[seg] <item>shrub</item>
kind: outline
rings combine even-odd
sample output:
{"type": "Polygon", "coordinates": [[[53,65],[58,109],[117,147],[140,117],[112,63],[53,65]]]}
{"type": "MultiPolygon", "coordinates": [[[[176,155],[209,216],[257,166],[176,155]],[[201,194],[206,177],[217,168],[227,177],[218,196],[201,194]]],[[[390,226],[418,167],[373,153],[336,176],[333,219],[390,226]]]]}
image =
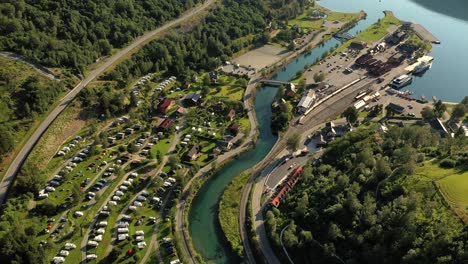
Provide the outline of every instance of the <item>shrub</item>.
{"type": "Polygon", "coordinates": [[[440,166],[443,168],[452,168],[456,166],[456,161],[449,158],[447,158],[443,159],[440,163],[440,166]]]}

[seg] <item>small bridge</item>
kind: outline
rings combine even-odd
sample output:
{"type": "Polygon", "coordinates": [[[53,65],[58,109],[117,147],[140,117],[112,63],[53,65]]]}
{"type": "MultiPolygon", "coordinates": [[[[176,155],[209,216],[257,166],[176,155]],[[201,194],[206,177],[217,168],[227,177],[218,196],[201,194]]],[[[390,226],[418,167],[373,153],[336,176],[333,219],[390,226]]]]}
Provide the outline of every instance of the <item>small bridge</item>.
{"type": "Polygon", "coordinates": [[[343,33],[338,33],[334,35],[334,37],[340,40],[344,40],[347,41],[352,39],[356,36],[354,36],[351,34],[347,32],[341,32],[343,33]]]}
{"type": "Polygon", "coordinates": [[[290,82],[274,80],[261,79],[263,80],[259,80],[259,82],[264,84],[278,86],[283,85],[287,85],[291,84],[298,85],[290,82]]]}

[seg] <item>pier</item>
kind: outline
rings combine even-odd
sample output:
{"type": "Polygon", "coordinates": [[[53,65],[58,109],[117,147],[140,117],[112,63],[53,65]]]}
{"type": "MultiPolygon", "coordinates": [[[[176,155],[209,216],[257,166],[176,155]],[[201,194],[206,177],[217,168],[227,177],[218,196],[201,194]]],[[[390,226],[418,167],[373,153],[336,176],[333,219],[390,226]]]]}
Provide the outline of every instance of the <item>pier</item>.
{"type": "Polygon", "coordinates": [[[424,40],[428,41],[434,44],[439,44],[441,43],[439,39],[438,39],[431,33],[421,25],[419,24],[411,23],[411,28],[413,29],[417,36],[424,40]]]}
{"type": "Polygon", "coordinates": [[[405,70],[408,74],[409,73],[413,72],[414,68],[418,65],[423,62],[429,63],[433,61],[434,59],[433,57],[425,55],[417,60],[417,62],[413,64],[406,67],[405,70]]]}

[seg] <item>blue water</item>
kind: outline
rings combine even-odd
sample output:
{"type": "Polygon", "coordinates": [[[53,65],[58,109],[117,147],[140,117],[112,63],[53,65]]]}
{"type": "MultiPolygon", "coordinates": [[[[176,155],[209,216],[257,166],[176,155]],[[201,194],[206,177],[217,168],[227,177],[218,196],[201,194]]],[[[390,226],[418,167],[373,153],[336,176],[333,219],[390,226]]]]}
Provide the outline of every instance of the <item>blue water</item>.
{"type": "Polygon", "coordinates": [[[460,102],[463,97],[468,95],[468,86],[465,77],[468,73],[468,1],[463,0],[352,0],[320,0],[319,4],[335,11],[346,12],[357,12],[363,9],[367,14],[367,19],[360,22],[360,27],[365,28],[382,18],[384,10],[390,10],[401,20],[417,23],[422,25],[441,41],[441,45],[433,45],[432,55],[435,59],[432,68],[421,77],[417,77],[410,86],[404,87],[414,91],[413,96],[418,98],[423,94],[429,99],[434,96],[445,101],[460,102]]]}
{"type": "MultiPolygon", "coordinates": [[[[271,104],[277,92],[277,87],[265,87],[257,91],[255,98],[255,110],[259,126],[260,135],[255,148],[244,154],[239,158],[226,166],[203,186],[194,199],[189,215],[189,231],[195,248],[205,261],[212,263],[235,263],[237,262],[225,243],[223,237],[217,218],[218,202],[225,188],[235,176],[252,167],[263,159],[269,152],[276,141],[277,137],[273,135],[270,127],[271,121],[271,104]]],[[[302,55],[288,65],[273,78],[275,80],[287,81],[293,78],[299,70],[303,70],[306,64],[311,64],[325,52],[341,42],[335,39],[330,39],[318,47],[314,48],[308,54],[302,55]]],[[[363,29],[365,25],[360,22],[348,32],[363,29]]]]}
{"type": "Polygon", "coordinates": [[[237,159],[226,166],[203,186],[193,201],[189,216],[189,231],[193,241],[193,244],[198,253],[202,255],[205,261],[212,263],[236,263],[235,258],[225,245],[217,218],[218,202],[225,188],[235,176],[252,167],[266,156],[276,141],[276,136],[273,135],[270,127],[271,119],[271,104],[277,92],[277,88],[268,87],[258,90],[255,97],[255,109],[259,125],[260,136],[254,149],[242,155],[237,159]]]}
{"type": "MultiPolygon", "coordinates": [[[[357,12],[363,9],[368,15],[366,20],[362,20],[348,32],[353,34],[368,27],[382,17],[384,9],[394,11],[398,18],[422,24],[438,38],[442,41],[442,45],[435,45],[432,54],[435,58],[432,69],[427,72],[421,78],[417,78],[408,88],[414,90],[416,96],[425,95],[428,99],[434,95],[438,98],[447,101],[460,101],[468,92],[463,78],[468,67],[468,54],[462,49],[468,47],[468,22],[468,15],[467,4],[461,0],[328,0],[321,0],[320,4],[333,10],[345,12],[357,12]],[[423,5],[417,4],[421,1],[423,5]]],[[[271,87],[258,90],[255,97],[255,110],[259,124],[260,135],[257,144],[254,148],[226,166],[203,186],[193,201],[189,216],[189,230],[195,248],[205,261],[212,263],[234,263],[238,262],[225,244],[223,238],[217,218],[218,202],[224,189],[235,176],[253,166],[265,157],[276,141],[276,137],[272,133],[270,126],[271,114],[271,104],[278,89],[271,87]]],[[[290,80],[307,64],[311,64],[325,52],[340,42],[334,39],[330,39],[320,46],[313,49],[310,53],[301,56],[278,72],[274,79],[284,81],[290,80]]]]}

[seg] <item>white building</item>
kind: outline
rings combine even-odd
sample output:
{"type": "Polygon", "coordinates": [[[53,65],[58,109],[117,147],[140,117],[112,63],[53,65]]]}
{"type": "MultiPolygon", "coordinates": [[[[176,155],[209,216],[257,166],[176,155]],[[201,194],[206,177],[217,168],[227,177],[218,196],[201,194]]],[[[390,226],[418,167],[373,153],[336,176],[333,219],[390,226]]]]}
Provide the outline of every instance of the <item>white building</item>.
{"type": "Polygon", "coordinates": [[[301,99],[296,108],[297,108],[297,111],[301,113],[305,113],[313,104],[316,98],[315,90],[314,92],[311,88],[301,99]]]}

